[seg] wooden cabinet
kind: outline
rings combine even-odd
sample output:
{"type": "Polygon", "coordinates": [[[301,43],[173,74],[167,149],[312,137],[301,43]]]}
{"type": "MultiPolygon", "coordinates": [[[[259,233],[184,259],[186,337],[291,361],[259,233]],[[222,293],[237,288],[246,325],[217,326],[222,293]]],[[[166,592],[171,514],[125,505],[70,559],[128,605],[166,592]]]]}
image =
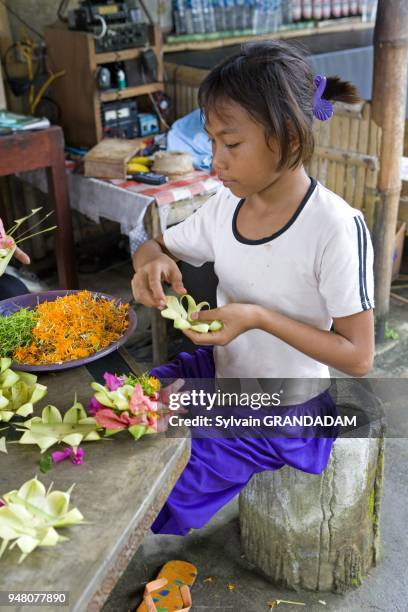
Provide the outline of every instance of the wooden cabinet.
{"type": "Polygon", "coordinates": [[[51,88],[51,96],[58,106],[61,116],[60,122],[63,127],[67,144],[74,146],[93,146],[103,138],[103,129],[101,115],[101,103],[143,96],[163,90],[163,62],[161,32],[159,26],[149,26],[149,48],[154,51],[157,61],[157,81],[144,83],[140,85],[123,89],[99,90],[97,82],[97,72],[100,65],[140,58],[146,47],[140,47],[96,54],[94,38],[91,33],[70,30],[60,25],[46,28],[45,33],[49,65],[54,71],[65,70],[67,74],[54,82],[51,88]]]}

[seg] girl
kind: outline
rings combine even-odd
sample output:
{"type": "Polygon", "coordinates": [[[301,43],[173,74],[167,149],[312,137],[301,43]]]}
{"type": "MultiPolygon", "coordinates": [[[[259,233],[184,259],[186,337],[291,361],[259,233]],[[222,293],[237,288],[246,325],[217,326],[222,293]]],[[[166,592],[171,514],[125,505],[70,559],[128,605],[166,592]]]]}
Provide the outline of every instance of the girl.
{"type": "MultiPolygon", "coordinates": [[[[5,273],[0,275],[0,301],[13,297],[24,294],[29,292],[24,283],[19,279],[9,274],[5,273]]],[[[23,251],[17,247],[14,253],[14,257],[23,264],[27,265],[30,264],[30,257],[23,251]]],[[[5,232],[2,220],[0,217],[0,249],[1,247],[1,237],[4,236],[5,232]]]]}
{"type": "MultiPolygon", "coordinates": [[[[135,254],[132,286],[136,300],[150,307],[164,308],[166,302],[161,281],[168,281],[179,295],[186,293],[176,261],[181,260],[196,266],[212,261],[219,281],[217,292],[217,308],[197,314],[198,320],[222,320],[222,330],[205,334],[183,331],[195,343],[203,346],[190,355],[182,353],[175,362],[154,369],[151,373],[159,377],[276,378],[329,379],[328,365],[352,376],[362,376],[370,370],[374,353],[372,247],[362,214],[308,175],[303,167],[313,153],[312,117],[324,120],[332,115],[330,100],[359,101],[354,86],[337,78],[314,77],[303,51],[282,42],[270,41],[244,45],[239,53],[226,59],[209,73],[199,89],[199,103],[205,117],[205,127],[212,141],[213,166],[224,186],[191,217],[141,246],[135,254]]],[[[183,535],[204,525],[212,515],[242,489],[254,473],[287,465],[315,474],[325,469],[336,433],[333,437],[193,439],[191,459],[152,527],[154,532],[183,535]]],[[[313,394],[297,410],[309,413],[332,412],[336,409],[327,390],[313,394]]]]}

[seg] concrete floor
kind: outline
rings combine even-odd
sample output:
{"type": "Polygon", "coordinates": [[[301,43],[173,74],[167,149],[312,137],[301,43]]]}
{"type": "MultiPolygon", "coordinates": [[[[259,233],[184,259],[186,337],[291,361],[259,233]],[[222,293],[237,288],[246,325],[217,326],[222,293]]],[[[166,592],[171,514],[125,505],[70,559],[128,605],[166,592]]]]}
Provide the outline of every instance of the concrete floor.
{"type": "MultiPolygon", "coordinates": [[[[148,534],[104,607],[102,612],[124,612],[135,609],[140,601],[144,583],[154,578],[162,565],[169,559],[183,559],[194,563],[198,569],[198,578],[192,590],[193,604],[192,610],[238,612],[262,612],[272,608],[267,603],[279,599],[303,602],[305,606],[280,603],[279,609],[291,611],[306,610],[310,611],[357,612],[361,611],[406,612],[408,608],[408,582],[406,578],[408,555],[408,506],[407,502],[408,482],[408,440],[404,438],[390,438],[386,444],[385,481],[382,500],[381,525],[384,558],[365,580],[361,587],[342,596],[330,593],[292,592],[276,587],[245,559],[240,547],[237,498],[226,506],[202,529],[194,531],[185,537],[148,534]],[[227,585],[235,586],[231,591],[227,585]]],[[[390,341],[378,350],[374,371],[369,374],[374,378],[393,377],[408,378],[408,306],[392,300],[390,324],[400,335],[399,341],[390,341]]],[[[91,289],[99,290],[130,299],[129,281],[131,270],[128,264],[120,264],[107,271],[97,274],[81,275],[81,286],[91,289]]],[[[130,348],[137,358],[148,366],[151,356],[148,312],[138,308],[140,328],[132,341],[130,348]]]]}

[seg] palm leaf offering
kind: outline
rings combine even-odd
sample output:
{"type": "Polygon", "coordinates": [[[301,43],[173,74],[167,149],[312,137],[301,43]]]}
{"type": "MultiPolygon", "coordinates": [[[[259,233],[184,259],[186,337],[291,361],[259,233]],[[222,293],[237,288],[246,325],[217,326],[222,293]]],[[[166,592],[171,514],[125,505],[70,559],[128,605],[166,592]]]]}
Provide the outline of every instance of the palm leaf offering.
{"type": "Polygon", "coordinates": [[[47,492],[44,485],[36,477],[24,483],[18,490],[10,491],[2,496],[0,511],[0,537],[3,541],[0,547],[0,558],[6,550],[10,550],[17,546],[22,553],[18,562],[21,563],[37,546],[53,546],[69,539],[58,534],[56,528],[80,524],[85,519],[77,508],[69,509],[71,487],[67,492],[57,491],[51,491],[51,485],[47,492]]]}
{"type": "Polygon", "coordinates": [[[63,442],[68,445],[76,449],[82,442],[86,442],[99,440],[101,436],[98,432],[101,428],[93,417],[88,416],[82,405],[76,401],[73,406],[62,416],[60,412],[55,406],[49,405],[44,408],[41,417],[34,417],[24,422],[17,430],[24,432],[19,441],[20,444],[35,444],[39,446],[42,453],[55,444],[63,442]]]}
{"type": "Polygon", "coordinates": [[[192,319],[191,316],[194,312],[198,312],[205,307],[211,308],[208,302],[204,301],[197,304],[192,296],[185,294],[179,299],[174,296],[166,296],[166,309],[161,311],[161,316],[165,318],[174,320],[174,328],[182,330],[189,329],[196,332],[203,333],[214,331],[219,331],[223,325],[221,321],[215,320],[208,323],[206,322],[202,322],[192,319]],[[187,300],[187,311],[183,304],[183,300],[187,300]]]}
{"type": "Polygon", "coordinates": [[[105,428],[105,436],[111,436],[122,430],[127,430],[135,440],[147,434],[157,433],[159,416],[158,407],[161,386],[158,379],[147,374],[138,377],[122,375],[118,376],[108,372],[104,373],[105,386],[93,381],[91,385],[95,393],[88,406],[88,412],[94,415],[96,422],[105,428]]]}
{"type": "Polygon", "coordinates": [[[41,400],[47,394],[47,387],[37,383],[37,376],[24,372],[17,372],[10,369],[11,359],[7,358],[0,358],[0,421],[7,422],[16,415],[26,417],[32,413],[34,404],[41,400]]]}

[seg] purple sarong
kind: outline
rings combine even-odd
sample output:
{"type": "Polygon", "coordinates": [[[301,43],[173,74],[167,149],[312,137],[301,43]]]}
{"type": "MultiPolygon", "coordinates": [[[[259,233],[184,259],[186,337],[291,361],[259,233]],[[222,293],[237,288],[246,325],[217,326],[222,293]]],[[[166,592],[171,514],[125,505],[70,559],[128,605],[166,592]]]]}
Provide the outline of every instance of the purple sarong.
{"type": "MultiPolygon", "coordinates": [[[[254,474],[268,470],[276,470],[286,465],[310,473],[319,474],[324,470],[328,462],[332,446],[335,440],[335,435],[330,438],[317,437],[301,438],[270,438],[266,437],[242,438],[193,438],[190,459],[151,528],[154,533],[181,535],[186,535],[191,528],[200,528],[206,524],[216,512],[236,496],[246,485],[254,474]]],[[[174,361],[152,369],[150,373],[160,379],[189,378],[214,378],[215,372],[212,347],[201,347],[192,354],[181,352],[174,361]]],[[[305,408],[308,414],[335,413],[335,405],[328,390],[317,397],[301,405],[301,409],[305,408]]]]}

